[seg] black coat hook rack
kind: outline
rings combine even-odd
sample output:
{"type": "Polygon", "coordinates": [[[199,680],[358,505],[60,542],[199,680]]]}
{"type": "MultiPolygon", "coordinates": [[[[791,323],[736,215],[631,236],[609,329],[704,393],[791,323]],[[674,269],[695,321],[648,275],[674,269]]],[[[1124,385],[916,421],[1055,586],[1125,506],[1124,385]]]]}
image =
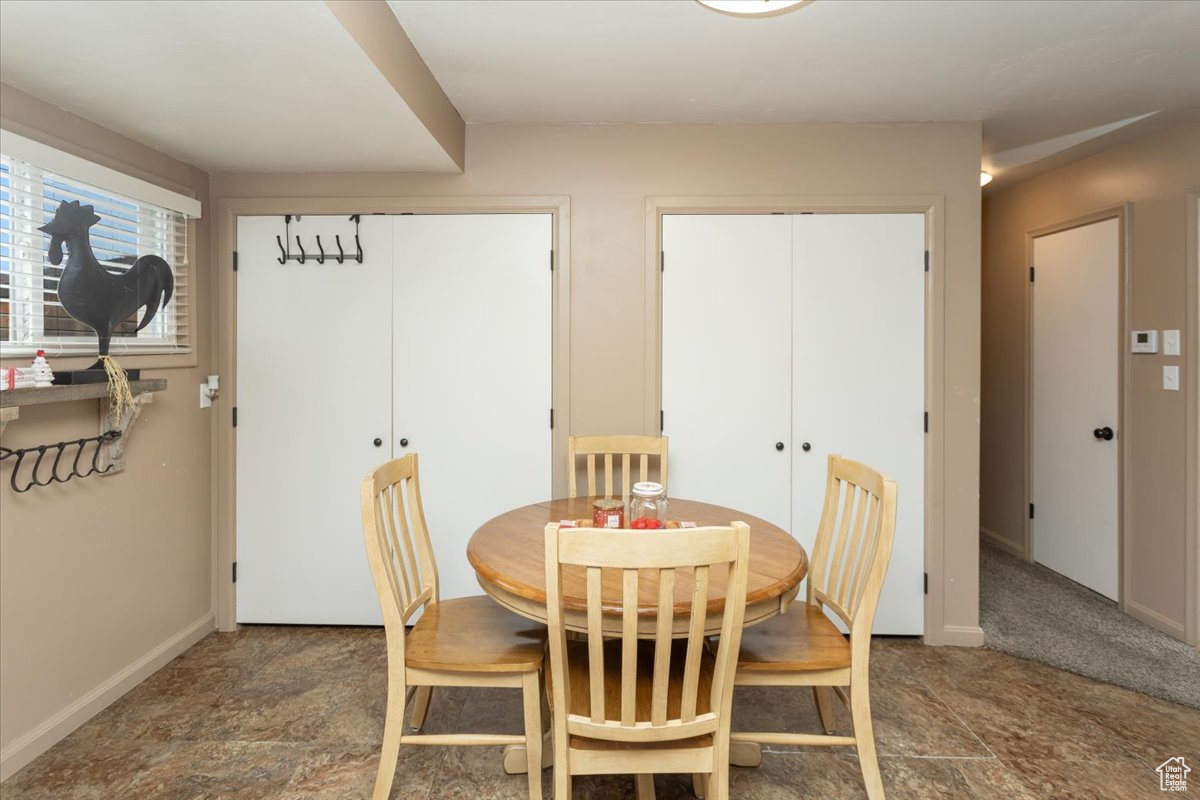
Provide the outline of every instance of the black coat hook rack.
{"type": "Polygon", "coordinates": [[[280,253],[278,264],[284,264],[292,260],[304,265],[309,258],[323,265],[328,257],[341,264],[350,258],[359,264],[363,263],[364,255],[359,236],[360,214],[355,214],[348,217],[355,225],[355,253],[347,254],[343,248],[339,235],[335,235],[336,255],[331,252],[327,254],[319,236],[316,236],[316,255],[312,255],[304,249],[299,235],[295,235],[295,243],[299,252],[293,255],[290,250],[291,239],[290,224],[293,219],[300,220],[300,215],[284,215],[285,231],[282,236],[277,235],[276,240],[280,253]]]}
{"type": "Polygon", "coordinates": [[[115,464],[110,462],[104,469],[99,466],[101,446],[122,436],[120,431],[110,430],[97,436],[31,447],[12,449],[0,446],[0,461],[10,458],[16,458],[10,477],[10,486],[16,493],[25,493],[35,486],[44,487],[56,483],[65,483],[75,478],[85,478],[95,474],[104,474],[114,470],[115,464]],[[37,454],[25,480],[18,477],[25,459],[32,454],[37,454]],[[91,456],[86,462],[82,457],[88,444],[96,444],[91,456]],[[77,448],[69,466],[64,462],[65,454],[72,447],[77,448]],[[48,474],[42,474],[47,457],[51,452],[55,453],[48,465],[48,474]],[[59,474],[64,469],[66,474],[59,474]],[[81,460],[84,464],[81,471],[81,460]]]}

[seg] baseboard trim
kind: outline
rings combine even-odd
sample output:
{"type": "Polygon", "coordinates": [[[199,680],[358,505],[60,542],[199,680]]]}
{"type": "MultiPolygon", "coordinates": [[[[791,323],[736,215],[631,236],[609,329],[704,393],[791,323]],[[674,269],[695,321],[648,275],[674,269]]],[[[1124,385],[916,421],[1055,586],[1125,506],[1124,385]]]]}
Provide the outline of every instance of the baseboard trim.
{"type": "Polygon", "coordinates": [[[964,626],[946,625],[940,632],[933,634],[926,634],[923,638],[924,644],[932,646],[948,646],[979,647],[983,645],[985,641],[984,633],[979,626],[964,626]]]}
{"type": "Polygon", "coordinates": [[[215,615],[211,612],[192,623],[49,718],[29,732],[17,738],[0,752],[0,782],[8,778],[169,662],[215,629],[215,615]]]}
{"type": "Polygon", "coordinates": [[[997,547],[1014,556],[1023,560],[1027,560],[1022,546],[988,528],[981,526],[979,530],[982,538],[997,547]]]}
{"type": "Polygon", "coordinates": [[[1125,611],[1128,615],[1181,641],[1186,641],[1185,625],[1169,619],[1128,599],[1125,602],[1125,611]]]}

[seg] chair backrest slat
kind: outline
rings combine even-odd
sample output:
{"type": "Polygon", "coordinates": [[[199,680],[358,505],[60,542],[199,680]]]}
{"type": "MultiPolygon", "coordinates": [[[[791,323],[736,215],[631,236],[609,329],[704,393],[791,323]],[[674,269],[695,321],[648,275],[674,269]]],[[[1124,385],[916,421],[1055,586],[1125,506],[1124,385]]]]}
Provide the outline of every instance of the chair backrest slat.
{"type": "Polygon", "coordinates": [[[379,599],[389,640],[396,636],[403,642],[405,624],[417,610],[429,603],[438,601],[437,572],[420,498],[417,455],[411,454],[382,465],[366,476],[361,485],[361,514],[368,561],[379,599]]]}
{"type": "Polygon", "coordinates": [[[732,681],[744,616],[750,529],[738,521],[729,527],[687,529],[653,533],[592,529],[564,529],[553,523],[546,528],[547,595],[554,707],[570,709],[570,659],[585,656],[569,654],[562,594],[562,567],[583,568],[586,574],[586,620],[589,714],[568,716],[566,723],[572,732],[595,738],[642,742],[687,738],[716,731],[717,720],[730,713],[732,681]],[[722,616],[722,634],[714,657],[704,651],[712,566],[726,570],[726,601],[722,616]],[[605,653],[604,636],[620,637],[619,682],[611,677],[605,682],[605,653]],[[684,594],[687,612],[686,639],[675,645],[677,595],[684,594]],[[701,678],[704,658],[714,658],[713,674],[728,676],[727,685],[701,678]],[[637,692],[639,669],[651,671],[651,687],[643,695],[637,692]],[[639,616],[652,608],[656,616],[652,634],[639,626],[639,616]],[[607,585],[613,597],[605,597],[604,570],[620,571],[619,598],[616,580],[607,585]],[[619,701],[606,705],[605,686],[619,685],[619,701]],[[676,654],[684,654],[681,681],[676,654]]]}
{"type": "Polygon", "coordinates": [[[843,504],[839,520],[840,522],[835,539],[834,550],[835,554],[831,560],[829,572],[829,586],[827,590],[836,600],[839,596],[840,582],[844,575],[844,567],[846,559],[847,532],[849,527],[854,499],[853,487],[849,487],[842,494],[843,504]]]}
{"type": "MultiPolygon", "coordinates": [[[[860,547],[863,531],[864,511],[870,500],[870,494],[860,487],[848,487],[847,497],[853,497],[854,518],[846,533],[846,548],[836,595],[838,602],[844,606],[849,605],[852,589],[853,576],[861,562],[861,551],[860,547]]],[[[851,515],[847,513],[844,521],[849,521],[851,515]]]]}
{"type": "Polygon", "coordinates": [[[706,621],[710,566],[698,566],[693,569],[693,588],[692,601],[689,613],[689,625],[681,699],[681,720],[686,723],[695,721],[700,664],[704,646],[703,639],[703,632],[706,621]]]}
{"type": "MultiPolygon", "coordinates": [[[[622,621],[621,639],[622,643],[621,665],[622,675],[636,674],[638,650],[638,591],[639,571],[635,569],[623,569],[622,621]]],[[[636,720],[636,681],[622,681],[621,694],[621,726],[632,726],[636,720]]]]}
{"type": "MultiPolygon", "coordinates": [[[[674,601],[676,569],[664,569],[659,571],[659,584],[653,678],[651,710],[651,721],[654,726],[666,725],[671,658],[672,635],[674,624],[674,601]]],[[[636,680],[636,676],[623,676],[623,680],[636,680]]]]}
{"type": "Polygon", "coordinates": [[[602,620],[602,572],[600,567],[586,567],[587,617],[589,674],[589,691],[592,721],[597,724],[601,724],[605,717],[604,695],[605,675],[602,620]]]}
{"type": "Polygon", "coordinates": [[[810,562],[808,600],[833,611],[857,634],[868,636],[892,549],[895,534],[896,484],[881,473],[862,463],[833,455],[829,457],[825,502],[810,562]]]}
{"type": "Polygon", "coordinates": [[[612,436],[584,436],[570,437],[568,441],[568,496],[578,497],[577,486],[578,458],[584,456],[588,495],[614,497],[617,487],[614,481],[614,470],[619,469],[621,474],[620,491],[622,500],[630,496],[633,480],[633,465],[632,456],[638,456],[638,481],[646,481],[651,479],[649,458],[653,456],[658,458],[658,482],[667,487],[668,442],[666,437],[631,435],[616,435],[612,436]],[[603,456],[604,484],[601,488],[597,483],[597,456],[603,456]],[[620,462],[614,461],[614,456],[620,456],[620,462]]]}

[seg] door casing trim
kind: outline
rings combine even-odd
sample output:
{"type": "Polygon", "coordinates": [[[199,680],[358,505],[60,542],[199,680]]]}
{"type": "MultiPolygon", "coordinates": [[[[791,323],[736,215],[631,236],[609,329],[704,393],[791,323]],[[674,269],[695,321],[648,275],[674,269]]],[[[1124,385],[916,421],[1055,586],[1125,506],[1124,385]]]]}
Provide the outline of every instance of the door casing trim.
{"type": "MultiPolygon", "coordinates": [[[[1118,451],[1117,501],[1118,569],[1118,607],[1126,612],[1127,583],[1129,576],[1130,543],[1125,535],[1131,523],[1130,517],[1131,505],[1127,502],[1125,477],[1129,464],[1130,450],[1125,443],[1131,432],[1128,415],[1130,391],[1127,381],[1129,352],[1127,327],[1128,321],[1130,244],[1129,227],[1131,205],[1126,203],[1027,231],[1025,237],[1025,264],[1034,268],[1034,239],[1113,219],[1118,220],[1118,343],[1118,435],[1116,439],[1118,451]]],[[[1025,425],[1024,446],[1025,482],[1024,491],[1026,508],[1037,500],[1033,497],[1033,333],[1033,281],[1026,280],[1024,293],[1025,365],[1025,425]]],[[[1033,523],[1028,514],[1023,514],[1024,524],[1022,558],[1032,563],[1034,555],[1033,523]]]]}
{"type": "Polygon", "coordinates": [[[292,214],[404,214],[550,213],[552,217],[552,245],[555,252],[552,279],[552,404],[555,414],[552,436],[553,494],[566,495],[565,466],[567,433],[570,429],[569,345],[570,341],[570,197],[566,196],[524,196],[472,197],[451,196],[445,197],[281,197],[225,198],[218,200],[213,236],[211,291],[215,301],[210,308],[215,372],[222,376],[224,396],[232,399],[213,408],[221,417],[212,425],[211,452],[212,570],[211,587],[218,631],[236,630],[236,588],[232,580],[230,566],[236,559],[236,440],[228,415],[237,398],[236,279],[232,264],[238,217],[292,214]]]}
{"type": "MultiPolygon", "coordinates": [[[[946,522],[945,517],[945,449],[946,435],[945,388],[945,199],[943,195],[863,195],[851,196],[726,197],[716,196],[650,196],[646,198],[645,311],[646,349],[645,383],[647,387],[644,430],[657,432],[661,397],[661,277],[659,255],[662,245],[662,215],[670,214],[919,213],[925,215],[926,241],[930,256],[925,308],[925,394],[929,417],[929,431],[925,443],[925,566],[929,581],[924,613],[924,640],[927,644],[977,646],[984,644],[977,617],[973,626],[945,624],[946,587],[949,579],[945,567],[946,522]]],[[[977,593],[978,569],[973,572],[977,593]]],[[[977,551],[978,536],[972,537],[977,551]]]]}

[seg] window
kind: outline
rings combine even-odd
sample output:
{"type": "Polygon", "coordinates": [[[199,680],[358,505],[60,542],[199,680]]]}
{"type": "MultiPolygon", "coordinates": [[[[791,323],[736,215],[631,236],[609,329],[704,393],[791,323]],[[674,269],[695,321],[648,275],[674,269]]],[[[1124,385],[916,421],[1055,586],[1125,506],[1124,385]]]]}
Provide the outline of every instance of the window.
{"type": "Polygon", "coordinates": [[[165,259],[174,272],[174,291],[169,304],[161,308],[147,327],[137,332],[143,309],[119,324],[112,337],[111,354],[187,352],[190,348],[188,217],[183,213],[76,180],[4,153],[0,155],[0,349],[5,357],[32,354],[41,347],[49,354],[96,353],[97,339],[92,329],[70,317],[58,302],[57,283],[70,256],[69,250],[58,267],[48,261],[49,237],[37,229],[51,220],[61,202],[74,200],[93,207],[101,220],[90,229],[90,246],[103,267],[115,273],[127,270],[138,257],[153,254],[165,259]]]}

